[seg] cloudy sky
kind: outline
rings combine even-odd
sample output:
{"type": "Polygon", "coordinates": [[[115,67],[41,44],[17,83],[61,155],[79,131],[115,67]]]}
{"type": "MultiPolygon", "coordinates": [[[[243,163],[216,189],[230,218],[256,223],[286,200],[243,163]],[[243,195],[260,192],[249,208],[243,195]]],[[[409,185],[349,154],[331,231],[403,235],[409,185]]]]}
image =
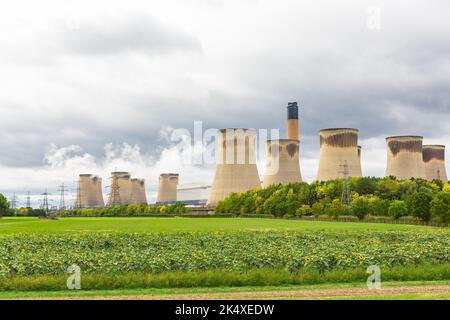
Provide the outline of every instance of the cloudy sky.
{"type": "Polygon", "coordinates": [[[211,182],[214,170],[212,165],[193,165],[186,162],[186,149],[170,139],[174,129],[194,130],[194,121],[202,121],[203,129],[227,127],[279,128],[284,136],[285,108],[288,101],[299,101],[301,122],[301,167],[304,178],[310,182],[316,176],[319,148],[317,130],[329,127],[355,127],[360,129],[360,143],[363,147],[363,174],[379,176],[384,175],[386,155],[384,138],[389,135],[406,134],[423,135],[426,143],[448,144],[450,136],[450,4],[447,0],[379,1],[349,0],[339,1],[260,0],[62,1],[18,1],[0,3],[0,191],[8,196],[15,192],[22,198],[27,191],[38,195],[47,187],[50,193],[57,194],[57,186],[63,182],[73,188],[78,173],[94,173],[103,177],[107,186],[108,171],[129,170],[133,176],[146,179],[149,200],[154,201],[158,174],[163,171],[180,172],[182,182],[211,182]]]}

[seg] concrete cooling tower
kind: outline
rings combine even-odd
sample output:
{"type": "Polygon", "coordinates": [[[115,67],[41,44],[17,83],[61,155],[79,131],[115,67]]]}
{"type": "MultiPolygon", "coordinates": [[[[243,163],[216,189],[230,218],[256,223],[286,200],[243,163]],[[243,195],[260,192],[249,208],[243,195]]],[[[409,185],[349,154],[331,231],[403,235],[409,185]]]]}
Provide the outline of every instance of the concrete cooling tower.
{"type": "Polygon", "coordinates": [[[441,180],[444,182],[448,182],[448,180],[445,163],[445,145],[423,145],[423,157],[424,167],[426,179],[430,181],[435,180],[441,180]]]}
{"type": "Polygon", "coordinates": [[[288,139],[272,140],[267,141],[267,155],[265,169],[265,174],[263,184],[264,188],[274,184],[288,184],[302,181],[300,169],[299,156],[299,131],[298,110],[298,106],[297,102],[289,102],[287,109],[287,124],[286,126],[288,139]]]}
{"type": "Polygon", "coordinates": [[[358,130],[351,128],[334,128],[332,129],[324,129],[319,131],[320,139],[320,159],[317,180],[321,181],[325,181],[345,178],[346,173],[350,177],[361,177],[362,175],[360,156],[358,149],[358,130]]]}
{"type": "Polygon", "coordinates": [[[419,136],[393,136],[386,138],[387,148],[387,163],[386,176],[394,176],[400,180],[404,180],[412,178],[419,178],[426,179],[423,158],[423,137],[419,136]]]}
{"type": "MultiPolygon", "coordinates": [[[[362,164],[361,158],[362,150],[362,146],[358,146],[358,151],[359,165],[361,169],[362,167],[361,162],[362,164]]],[[[362,171],[361,174],[362,176],[362,171]]]]}
{"type": "Polygon", "coordinates": [[[222,129],[218,131],[217,140],[218,149],[216,170],[211,191],[207,203],[208,206],[215,206],[217,202],[225,198],[231,193],[235,193],[244,192],[253,189],[259,189],[261,186],[256,163],[256,154],[255,150],[256,140],[256,130],[252,129],[234,129],[222,129]]]}
{"type": "Polygon", "coordinates": [[[146,180],[133,178],[132,180],[131,178],[131,203],[134,204],[138,204],[147,203],[145,192],[145,181],[146,180]]]}
{"type": "Polygon", "coordinates": [[[274,184],[288,184],[302,181],[299,162],[299,140],[294,140],[284,139],[282,140],[269,140],[267,143],[267,153],[265,173],[263,184],[264,188],[274,184]]]}
{"type": "Polygon", "coordinates": [[[159,186],[157,198],[156,203],[164,203],[177,201],[177,189],[179,181],[179,174],[171,173],[165,173],[160,175],[159,180],[159,186]]]}
{"type": "Polygon", "coordinates": [[[75,207],[80,208],[95,208],[104,207],[104,203],[102,191],[102,179],[94,175],[90,174],[79,174],[79,186],[76,200],[75,207]]]}
{"type": "Polygon", "coordinates": [[[109,198],[108,203],[109,206],[122,205],[126,205],[131,204],[131,193],[132,187],[130,174],[127,172],[111,172],[111,182],[109,198]]]}

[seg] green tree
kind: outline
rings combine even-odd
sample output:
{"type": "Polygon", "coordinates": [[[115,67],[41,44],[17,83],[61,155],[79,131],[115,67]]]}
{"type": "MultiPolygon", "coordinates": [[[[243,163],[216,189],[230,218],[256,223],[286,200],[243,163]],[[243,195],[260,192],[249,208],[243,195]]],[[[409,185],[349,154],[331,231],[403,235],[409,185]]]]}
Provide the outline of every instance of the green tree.
{"type": "Polygon", "coordinates": [[[293,189],[291,188],[288,192],[286,196],[285,204],[286,210],[286,214],[293,215],[295,215],[296,211],[300,205],[300,202],[297,195],[295,194],[293,189]]]}
{"type": "Polygon", "coordinates": [[[386,199],[381,199],[378,197],[373,197],[369,199],[370,210],[369,214],[375,216],[388,216],[388,212],[390,203],[390,201],[386,199]]]}
{"type": "Polygon", "coordinates": [[[302,216],[308,216],[312,214],[312,210],[310,206],[306,204],[302,204],[296,211],[296,215],[301,217],[302,216]]]}
{"type": "Polygon", "coordinates": [[[0,194],[0,216],[7,213],[9,210],[9,204],[6,198],[6,197],[3,196],[3,194],[0,194]]]}
{"type": "Polygon", "coordinates": [[[375,178],[368,177],[364,177],[360,178],[356,177],[351,179],[352,190],[356,191],[358,194],[363,195],[374,194],[377,188],[377,183],[375,178]]]}
{"type": "Polygon", "coordinates": [[[433,194],[430,190],[430,192],[419,192],[409,195],[406,200],[406,204],[408,208],[409,215],[420,218],[424,221],[428,222],[431,217],[431,213],[430,209],[431,207],[431,203],[433,199],[433,194]]]}
{"type": "Polygon", "coordinates": [[[352,201],[351,206],[351,212],[361,220],[369,213],[370,208],[368,199],[364,196],[361,196],[352,201]]]}
{"type": "Polygon", "coordinates": [[[395,178],[391,177],[387,177],[383,179],[378,180],[376,194],[380,195],[380,198],[392,200],[398,199],[399,193],[399,184],[397,180],[395,178]]]}
{"type": "Polygon", "coordinates": [[[431,203],[431,206],[430,211],[432,216],[440,219],[442,222],[447,223],[450,219],[450,192],[442,191],[438,193],[437,193],[431,203]]]}
{"type": "Polygon", "coordinates": [[[392,218],[397,219],[401,218],[400,217],[408,215],[408,208],[405,202],[401,200],[396,200],[392,201],[389,207],[389,214],[392,218]]]}
{"type": "Polygon", "coordinates": [[[338,199],[334,199],[331,203],[326,209],[327,215],[331,216],[335,218],[345,214],[345,208],[341,201],[338,199]]]}
{"type": "Polygon", "coordinates": [[[314,195],[315,193],[309,185],[305,183],[302,183],[301,188],[300,188],[298,197],[301,204],[305,204],[310,206],[314,203],[315,199],[314,195]]]}
{"type": "Polygon", "coordinates": [[[312,214],[317,217],[318,216],[323,214],[324,212],[324,205],[320,202],[315,202],[312,206],[312,214]]]}
{"type": "Polygon", "coordinates": [[[279,217],[283,216],[286,212],[286,207],[285,203],[286,197],[283,189],[280,189],[273,193],[264,203],[264,213],[268,214],[272,214],[279,217]]]}
{"type": "Polygon", "coordinates": [[[138,206],[134,204],[131,204],[127,206],[125,211],[126,215],[131,216],[137,215],[136,214],[138,210],[138,206]]]}
{"type": "Polygon", "coordinates": [[[401,199],[401,200],[405,200],[411,195],[417,192],[419,188],[419,184],[416,181],[412,180],[404,180],[399,183],[399,195],[401,199]]]}

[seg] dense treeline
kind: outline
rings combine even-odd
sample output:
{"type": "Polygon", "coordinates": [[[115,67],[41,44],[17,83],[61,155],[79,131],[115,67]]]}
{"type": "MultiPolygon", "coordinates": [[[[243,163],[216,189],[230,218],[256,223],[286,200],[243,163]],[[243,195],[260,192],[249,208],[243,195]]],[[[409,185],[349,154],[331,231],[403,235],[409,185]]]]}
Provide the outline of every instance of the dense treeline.
{"type": "Polygon", "coordinates": [[[156,205],[149,206],[145,203],[138,205],[133,204],[127,205],[100,208],[90,209],[85,208],[77,209],[65,210],[61,212],[60,216],[78,216],[82,217],[97,216],[140,216],[158,214],[181,214],[190,213],[193,209],[186,207],[182,202],[178,202],[173,204],[160,206],[154,206],[156,205]]]}
{"type": "Polygon", "coordinates": [[[243,215],[254,214],[271,214],[279,217],[294,216],[319,216],[324,215],[335,217],[352,215],[362,219],[368,216],[381,216],[396,219],[407,216],[415,217],[427,222],[431,219],[445,223],[450,222],[450,185],[437,181],[430,182],[419,179],[415,179],[399,181],[392,177],[382,178],[366,177],[364,178],[351,178],[349,183],[351,199],[349,205],[345,205],[341,202],[344,185],[344,180],[337,180],[325,182],[316,181],[310,184],[304,183],[297,183],[286,185],[274,185],[264,189],[250,191],[238,194],[233,194],[218,203],[215,209],[215,214],[222,214],[226,213],[243,215]]]}
{"type": "Polygon", "coordinates": [[[159,214],[187,214],[192,212],[191,208],[186,207],[184,203],[178,202],[168,205],[157,206],[153,205],[150,206],[145,203],[138,205],[134,204],[100,208],[84,208],[70,209],[47,212],[43,209],[27,208],[22,208],[14,209],[10,208],[6,198],[0,193],[0,215],[9,216],[27,216],[44,217],[49,215],[56,216],[60,216],[73,217],[77,216],[81,217],[102,216],[139,216],[159,214]]]}

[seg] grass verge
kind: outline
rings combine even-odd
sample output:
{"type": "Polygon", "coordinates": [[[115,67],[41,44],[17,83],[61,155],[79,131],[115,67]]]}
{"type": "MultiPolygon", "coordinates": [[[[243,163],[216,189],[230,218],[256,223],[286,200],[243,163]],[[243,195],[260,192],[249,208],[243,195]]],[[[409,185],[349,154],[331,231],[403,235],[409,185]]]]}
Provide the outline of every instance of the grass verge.
{"type": "MultiPolygon", "coordinates": [[[[335,270],[321,273],[315,270],[302,270],[296,273],[290,273],[286,270],[270,269],[255,269],[244,272],[234,272],[218,270],[211,270],[199,272],[171,272],[155,274],[138,273],[106,274],[87,274],[81,276],[81,285],[84,290],[105,290],[151,288],[237,287],[303,285],[351,283],[355,282],[364,283],[369,275],[362,269],[335,270]]],[[[382,281],[429,281],[450,280],[450,264],[439,264],[437,265],[422,265],[400,266],[382,269],[381,274],[382,281]]],[[[67,290],[66,284],[67,276],[63,275],[54,276],[49,275],[41,276],[19,276],[0,279],[0,291],[50,291],[67,290]]]]}
{"type": "Polygon", "coordinates": [[[382,286],[383,290],[402,288],[401,293],[409,288],[423,288],[424,293],[405,293],[393,294],[392,293],[381,294],[377,292],[369,292],[376,295],[358,294],[351,294],[366,287],[365,282],[360,282],[340,284],[298,285],[270,286],[235,287],[185,288],[149,288],[127,289],[103,290],[72,290],[50,291],[0,291],[0,299],[124,299],[186,299],[186,297],[204,299],[234,296],[241,298],[240,294],[245,294],[245,298],[249,297],[261,299],[261,293],[265,299],[303,299],[345,299],[349,300],[356,299],[444,299],[450,296],[450,292],[446,293],[432,293],[428,292],[428,288],[450,285],[450,280],[445,281],[419,281],[397,282],[383,282],[382,286]],[[337,290],[341,292],[348,290],[349,294],[345,296],[328,296],[325,294],[317,295],[318,290],[324,292],[332,292],[337,290]],[[299,292],[304,293],[300,296],[294,297],[282,294],[287,292],[299,292]]]}

